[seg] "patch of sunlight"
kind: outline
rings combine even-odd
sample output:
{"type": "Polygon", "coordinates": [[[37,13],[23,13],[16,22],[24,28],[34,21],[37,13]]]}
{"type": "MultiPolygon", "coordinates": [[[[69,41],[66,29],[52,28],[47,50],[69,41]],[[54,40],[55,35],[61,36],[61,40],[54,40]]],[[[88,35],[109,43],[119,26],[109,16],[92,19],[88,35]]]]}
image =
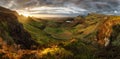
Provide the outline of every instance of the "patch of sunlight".
{"type": "Polygon", "coordinates": [[[51,47],[53,48],[47,48],[42,51],[41,52],[39,55],[42,55],[40,56],[49,54],[52,55],[56,55],[58,53],[62,55],[74,55],[69,51],[68,51],[63,48],[55,47],[51,47]]]}

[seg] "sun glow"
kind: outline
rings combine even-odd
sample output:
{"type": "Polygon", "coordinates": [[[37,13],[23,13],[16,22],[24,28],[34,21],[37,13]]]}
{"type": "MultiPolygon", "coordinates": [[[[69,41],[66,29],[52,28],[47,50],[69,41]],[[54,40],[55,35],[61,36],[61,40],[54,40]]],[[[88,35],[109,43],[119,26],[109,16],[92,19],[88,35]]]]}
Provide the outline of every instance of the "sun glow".
{"type": "Polygon", "coordinates": [[[22,13],[24,14],[20,14],[26,17],[30,16],[30,15],[26,13],[22,13]]]}
{"type": "Polygon", "coordinates": [[[79,13],[84,15],[85,12],[87,12],[87,10],[81,8],[73,7],[51,7],[44,6],[40,7],[37,7],[27,8],[16,10],[19,14],[20,15],[22,15],[26,17],[30,16],[35,17],[59,17],[57,16],[61,17],[65,17],[68,16],[66,17],[71,16],[77,16],[79,13]]]}
{"type": "Polygon", "coordinates": [[[22,16],[28,17],[32,15],[29,13],[29,12],[21,10],[17,10],[17,13],[18,11],[19,15],[24,15],[22,16]]]}

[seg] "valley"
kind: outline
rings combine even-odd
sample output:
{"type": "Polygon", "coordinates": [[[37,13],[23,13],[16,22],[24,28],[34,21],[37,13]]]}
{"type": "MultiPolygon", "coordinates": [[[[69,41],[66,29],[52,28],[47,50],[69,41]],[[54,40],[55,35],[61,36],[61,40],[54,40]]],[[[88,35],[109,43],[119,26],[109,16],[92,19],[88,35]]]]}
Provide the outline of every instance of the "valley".
{"type": "Polygon", "coordinates": [[[20,15],[16,12],[2,7],[0,9],[0,58],[3,59],[119,59],[120,57],[120,51],[119,53],[120,47],[120,43],[119,45],[120,39],[120,16],[108,15],[93,13],[91,13],[86,16],[81,16],[66,18],[43,18],[27,17],[20,15]]]}

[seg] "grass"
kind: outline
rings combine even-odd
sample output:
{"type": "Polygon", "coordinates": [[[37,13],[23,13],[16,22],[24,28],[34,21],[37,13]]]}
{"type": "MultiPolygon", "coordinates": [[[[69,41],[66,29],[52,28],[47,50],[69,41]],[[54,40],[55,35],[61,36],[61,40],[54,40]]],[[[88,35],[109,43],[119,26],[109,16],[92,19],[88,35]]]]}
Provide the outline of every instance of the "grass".
{"type": "Polygon", "coordinates": [[[42,49],[32,50],[28,50],[20,49],[18,45],[16,45],[8,46],[5,42],[4,43],[0,37],[0,44],[1,42],[0,47],[0,53],[1,57],[0,58],[4,59],[8,58],[9,59],[84,59],[82,58],[87,59],[91,59],[95,58],[91,55],[91,53],[92,55],[91,50],[88,46],[83,43],[79,41],[73,42],[75,43],[71,42],[65,42],[64,46],[54,45],[49,46],[51,47],[46,47],[45,49],[45,47],[42,49]]]}
{"type": "MultiPolygon", "coordinates": [[[[96,58],[96,56],[95,52],[99,52],[99,48],[96,48],[97,44],[96,40],[95,42],[96,37],[98,29],[101,28],[101,29],[103,28],[99,26],[105,26],[103,25],[105,21],[118,23],[120,22],[114,22],[117,21],[113,19],[119,19],[119,17],[109,17],[104,15],[92,14],[91,14],[85,17],[79,18],[79,16],[76,20],[78,19],[79,21],[82,20],[82,23],[80,23],[76,25],[73,27],[65,27],[64,25],[66,24],[73,25],[72,23],[68,23],[62,22],[62,23],[58,21],[59,22],[49,20],[45,21],[47,20],[42,21],[44,20],[37,21],[31,18],[30,18],[25,22],[23,24],[25,29],[30,33],[33,38],[34,39],[39,43],[41,44],[43,49],[34,50],[36,51],[40,51],[38,54],[37,52],[34,54],[30,54],[24,55],[26,59],[27,57],[31,58],[35,57],[36,59],[38,58],[49,59],[99,59],[98,57],[96,58]],[[32,56],[34,57],[29,57],[32,56]]],[[[100,58],[102,58],[101,56],[100,58]]]]}
{"type": "MultiPolygon", "coordinates": [[[[33,20],[29,20],[31,21],[27,21],[26,23],[23,23],[24,27],[31,35],[36,41],[42,45],[47,45],[47,44],[49,45],[48,48],[44,48],[41,53],[38,53],[39,57],[43,58],[44,59],[57,59],[55,58],[60,59],[92,59],[94,58],[91,52],[92,50],[93,49],[89,49],[89,46],[85,44],[81,41],[75,41],[74,43],[74,40],[70,41],[70,39],[72,39],[76,37],[73,35],[75,28],[74,29],[73,28],[69,28],[65,27],[64,29],[64,26],[59,27],[57,27],[61,25],[59,24],[58,24],[53,21],[49,21],[42,23],[41,21],[39,22],[33,20]],[[44,25],[44,29],[41,29],[41,27],[43,27],[44,25]],[[52,42],[52,46],[51,44],[52,42]],[[66,39],[68,40],[65,40],[66,39]]],[[[93,27],[89,27],[84,30],[86,31],[87,29],[87,31],[92,28],[94,27],[93,25],[93,27]]],[[[76,29],[80,29],[78,28],[76,28],[76,29]]],[[[93,31],[92,29],[91,31],[93,31]]]]}
{"type": "Polygon", "coordinates": [[[47,43],[51,40],[53,39],[48,36],[46,36],[46,33],[39,29],[35,27],[28,24],[24,24],[25,29],[32,35],[33,39],[35,39],[38,43],[43,44],[47,43]]]}

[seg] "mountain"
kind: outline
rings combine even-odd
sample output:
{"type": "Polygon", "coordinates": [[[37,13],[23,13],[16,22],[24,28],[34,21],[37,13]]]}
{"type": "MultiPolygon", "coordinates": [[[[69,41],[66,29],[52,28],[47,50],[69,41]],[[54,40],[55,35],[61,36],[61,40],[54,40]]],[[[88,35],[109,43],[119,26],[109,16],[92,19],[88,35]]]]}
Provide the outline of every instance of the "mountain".
{"type": "Polygon", "coordinates": [[[18,19],[16,15],[17,13],[14,11],[12,11],[8,9],[1,7],[0,8],[0,37],[2,37],[5,42],[6,40],[7,44],[16,44],[21,46],[21,48],[28,49],[29,49],[33,46],[31,45],[37,45],[37,43],[32,39],[30,34],[24,29],[22,24],[18,22],[18,19]]]}
{"type": "Polygon", "coordinates": [[[0,12],[15,12],[13,11],[8,9],[0,6],[0,12]]]}
{"type": "MultiPolygon", "coordinates": [[[[44,45],[44,47],[54,46],[51,48],[46,48],[45,52],[46,52],[45,58],[53,58],[49,56],[48,55],[48,54],[53,56],[55,59],[58,57],[54,57],[58,55],[54,54],[55,56],[52,55],[53,52],[50,53],[49,49],[53,49],[55,47],[59,47],[65,49],[67,51],[72,53],[72,57],[71,55],[66,57],[66,58],[71,59],[119,59],[120,51],[119,53],[120,47],[119,48],[120,44],[119,45],[120,39],[119,40],[120,34],[119,32],[120,28],[120,16],[108,15],[92,13],[91,13],[86,16],[79,16],[74,18],[62,19],[61,20],[56,18],[57,19],[51,20],[44,20],[30,17],[26,19],[27,21],[28,22],[23,22],[23,24],[25,28],[37,42],[44,45]]],[[[60,59],[66,59],[61,57],[60,59]]],[[[55,50],[54,52],[56,53],[55,50]]],[[[43,56],[42,58],[44,58],[43,56]]]]}
{"type": "Polygon", "coordinates": [[[12,11],[8,9],[1,7],[0,8],[0,58],[3,59],[27,59],[119,59],[120,57],[120,43],[119,45],[120,39],[120,16],[109,15],[105,15],[101,14],[91,13],[85,16],[78,16],[74,18],[57,18],[47,19],[43,19],[31,17],[26,17],[18,15],[15,11],[12,11]],[[35,47],[35,46],[39,49],[33,49],[32,51],[31,47],[35,47]],[[18,46],[17,47],[15,46],[14,45],[14,44],[18,46]],[[18,48],[20,44],[20,46],[22,47],[18,48]],[[39,47],[40,44],[40,49],[39,47]],[[7,46],[6,44],[7,42],[7,46]]]}

